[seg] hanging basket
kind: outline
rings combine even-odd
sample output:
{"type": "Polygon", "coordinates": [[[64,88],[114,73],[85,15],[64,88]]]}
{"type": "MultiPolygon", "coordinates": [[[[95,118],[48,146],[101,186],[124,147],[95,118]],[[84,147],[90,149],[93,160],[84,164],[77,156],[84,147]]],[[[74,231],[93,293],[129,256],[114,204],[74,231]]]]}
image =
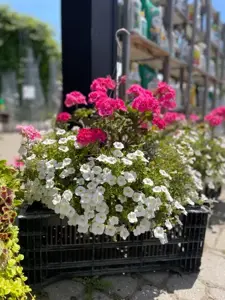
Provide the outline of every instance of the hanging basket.
{"type": "Polygon", "coordinates": [[[182,226],[178,226],[171,230],[168,236],[168,243],[163,245],[149,232],[136,237],[131,234],[125,242],[119,236],[116,242],[107,235],[97,236],[91,234],[85,235],[77,232],[76,227],[68,225],[66,219],[62,220],[52,211],[46,208],[40,207],[24,207],[18,219],[20,231],[20,243],[22,252],[24,255],[23,267],[28,278],[29,284],[43,286],[61,278],[76,276],[85,276],[113,274],[132,272],[141,272],[157,270],[179,269],[184,272],[197,272],[200,268],[207,224],[208,214],[206,210],[199,207],[188,209],[188,215],[181,217],[182,226]]]}

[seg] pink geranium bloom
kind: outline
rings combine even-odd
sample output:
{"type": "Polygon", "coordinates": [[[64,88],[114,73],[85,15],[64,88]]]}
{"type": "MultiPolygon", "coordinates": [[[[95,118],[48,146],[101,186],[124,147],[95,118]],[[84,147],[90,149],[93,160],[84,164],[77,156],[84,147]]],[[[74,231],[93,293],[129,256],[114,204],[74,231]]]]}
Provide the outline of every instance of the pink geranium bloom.
{"type": "Polygon", "coordinates": [[[163,129],[166,127],[166,124],[164,119],[159,116],[154,116],[152,122],[152,124],[157,126],[158,128],[162,130],[163,129]]]}
{"type": "Polygon", "coordinates": [[[105,78],[98,78],[93,81],[91,85],[91,91],[98,91],[107,92],[107,90],[114,90],[116,86],[116,82],[109,76],[105,78]]]}
{"type": "Polygon", "coordinates": [[[182,121],[186,119],[185,115],[181,113],[173,112],[166,112],[163,116],[164,122],[165,120],[166,125],[169,125],[175,122],[182,121]]]}
{"type": "Polygon", "coordinates": [[[199,121],[200,117],[199,116],[195,114],[191,114],[190,116],[190,120],[193,122],[195,122],[199,121]]]}
{"type": "Polygon", "coordinates": [[[131,105],[133,109],[137,110],[140,112],[150,112],[159,113],[159,104],[157,100],[157,99],[154,98],[150,91],[149,92],[151,93],[144,93],[144,92],[134,99],[131,105]]]}
{"type": "Polygon", "coordinates": [[[66,107],[71,107],[76,105],[83,104],[87,105],[86,98],[84,95],[79,92],[75,91],[73,92],[72,92],[66,95],[66,98],[65,103],[64,101],[66,107]]]}
{"type": "Polygon", "coordinates": [[[21,157],[15,157],[13,162],[12,165],[14,168],[19,168],[24,166],[24,162],[19,158],[21,157]]]}
{"type": "Polygon", "coordinates": [[[71,118],[72,117],[71,114],[70,114],[67,112],[62,112],[58,114],[56,119],[58,123],[59,122],[64,123],[68,122],[71,118]]]}
{"type": "Polygon", "coordinates": [[[98,142],[102,142],[103,143],[105,142],[107,138],[107,134],[102,130],[98,128],[83,128],[78,131],[77,140],[78,143],[84,146],[98,142]]]}
{"type": "Polygon", "coordinates": [[[135,84],[131,85],[129,89],[128,89],[126,93],[129,95],[131,95],[135,97],[136,97],[144,93],[144,89],[138,84],[135,84]]]}
{"type": "Polygon", "coordinates": [[[223,117],[217,115],[212,113],[213,112],[209,113],[210,114],[206,115],[204,119],[206,120],[204,121],[207,121],[210,125],[211,126],[213,127],[218,126],[221,124],[222,124],[223,120],[223,117]]]}
{"type": "Polygon", "coordinates": [[[16,128],[17,129],[19,130],[21,134],[30,140],[40,139],[41,137],[41,135],[39,131],[35,129],[32,125],[25,126],[21,125],[17,125],[16,128]]]}
{"type": "Polygon", "coordinates": [[[176,97],[176,93],[174,89],[166,83],[164,82],[159,82],[157,88],[154,93],[154,95],[158,100],[160,104],[161,107],[167,109],[174,109],[176,106],[176,100],[175,102],[176,97]]]}
{"type": "Polygon", "coordinates": [[[125,75],[123,76],[121,76],[120,79],[120,84],[125,84],[127,79],[127,76],[125,75]]]}
{"type": "Polygon", "coordinates": [[[127,109],[123,100],[119,99],[115,99],[108,97],[103,97],[99,99],[95,104],[96,109],[99,115],[103,117],[107,116],[111,116],[117,110],[126,111],[127,109]]]}
{"type": "Polygon", "coordinates": [[[104,91],[105,92],[101,91],[93,91],[95,92],[91,92],[89,95],[89,97],[88,102],[91,103],[95,103],[100,100],[103,99],[108,98],[108,96],[106,92],[104,91]]]}
{"type": "Polygon", "coordinates": [[[210,113],[211,114],[217,115],[222,117],[225,118],[225,106],[221,106],[219,107],[218,107],[212,110],[210,113]]]}

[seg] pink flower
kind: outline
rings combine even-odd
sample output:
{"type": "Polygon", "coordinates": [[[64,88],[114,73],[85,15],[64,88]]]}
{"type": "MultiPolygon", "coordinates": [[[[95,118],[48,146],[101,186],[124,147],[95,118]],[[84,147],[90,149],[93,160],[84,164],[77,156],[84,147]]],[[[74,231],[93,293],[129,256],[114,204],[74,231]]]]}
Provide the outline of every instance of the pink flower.
{"type": "Polygon", "coordinates": [[[141,94],[133,100],[132,105],[131,103],[132,108],[138,110],[138,111],[143,113],[144,112],[150,112],[159,113],[160,109],[159,108],[159,104],[157,100],[157,99],[154,98],[152,94],[144,93],[144,92],[141,94]]]}
{"type": "Polygon", "coordinates": [[[65,103],[64,101],[66,107],[71,107],[75,105],[82,104],[83,104],[87,105],[86,98],[84,95],[79,92],[75,91],[73,92],[72,92],[66,95],[66,98],[65,103]]]}
{"type": "Polygon", "coordinates": [[[70,116],[72,115],[66,112],[62,112],[58,114],[56,119],[57,121],[58,122],[65,123],[70,120],[72,116],[70,116]]]}
{"type": "Polygon", "coordinates": [[[114,80],[109,76],[105,78],[99,78],[94,80],[91,85],[91,91],[98,91],[107,92],[107,90],[114,90],[116,86],[116,84],[114,80]]]}
{"type": "Polygon", "coordinates": [[[103,97],[94,104],[99,115],[103,117],[107,116],[111,116],[117,110],[126,111],[127,109],[123,100],[119,99],[113,99],[108,97],[106,98],[103,97]]]}
{"type": "Polygon", "coordinates": [[[83,128],[78,131],[77,140],[78,143],[84,146],[98,142],[102,142],[103,143],[105,142],[107,138],[107,134],[102,130],[97,128],[83,128]]]}
{"type": "Polygon", "coordinates": [[[185,120],[186,118],[184,114],[175,112],[166,112],[163,116],[164,122],[165,120],[166,125],[172,124],[172,123],[185,120]]]}
{"type": "Polygon", "coordinates": [[[135,97],[136,97],[144,93],[144,89],[139,85],[138,84],[134,84],[132,85],[131,85],[129,89],[128,89],[126,93],[129,95],[131,95],[135,97]]]}
{"type": "Polygon", "coordinates": [[[176,106],[175,97],[176,99],[176,93],[174,89],[166,83],[164,82],[160,82],[159,81],[158,86],[154,93],[154,96],[157,97],[161,107],[167,109],[174,109],[176,106]]]}
{"type": "Polygon", "coordinates": [[[166,127],[166,123],[165,123],[164,119],[158,116],[154,116],[152,122],[152,124],[157,126],[158,128],[162,130],[163,129],[166,127]]]}
{"type": "Polygon", "coordinates": [[[120,79],[120,84],[125,84],[127,79],[127,76],[125,75],[123,76],[121,76],[120,79]]]}
{"type": "Polygon", "coordinates": [[[211,111],[210,114],[212,114],[220,116],[224,118],[225,118],[225,106],[221,106],[219,107],[218,107],[211,111]]]}
{"type": "Polygon", "coordinates": [[[15,157],[14,159],[14,163],[13,161],[12,165],[14,168],[18,168],[19,170],[19,168],[24,166],[24,164],[20,158],[19,157],[15,157]]]}
{"type": "Polygon", "coordinates": [[[41,137],[41,136],[40,132],[35,129],[32,125],[25,126],[21,125],[17,125],[16,129],[18,129],[22,135],[29,139],[30,140],[40,139],[41,137]]]}
{"type": "Polygon", "coordinates": [[[91,103],[95,103],[99,100],[107,98],[109,96],[105,93],[107,92],[99,91],[93,91],[95,92],[91,92],[89,95],[89,97],[88,102],[91,103]]]}
{"type": "Polygon", "coordinates": [[[204,119],[210,124],[210,126],[214,127],[219,125],[222,124],[223,120],[224,119],[220,116],[216,115],[211,112],[212,113],[208,113],[210,114],[206,115],[204,119]]]}
{"type": "Polygon", "coordinates": [[[190,120],[193,122],[197,122],[200,118],[199,116],[195,114],[191,114],[190,116],[190,120]]]}

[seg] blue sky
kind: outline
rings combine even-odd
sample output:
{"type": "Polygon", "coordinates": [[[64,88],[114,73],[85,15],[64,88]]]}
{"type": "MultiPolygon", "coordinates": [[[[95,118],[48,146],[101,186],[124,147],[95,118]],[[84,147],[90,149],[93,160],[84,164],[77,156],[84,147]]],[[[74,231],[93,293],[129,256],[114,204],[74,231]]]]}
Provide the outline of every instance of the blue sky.
{"type": "MultiPolygon", "coordinates": [[[[0,0],[0,4],[6,4],[12,7],[13,10],[30,15],[37,18],[50,24],[50,26],[55,30],[57,40],[60,40],[60,1],[62,0],[0,0]]],[[[213,5],[216,10],[220,11],[222,20],[225,22],[225,0],[212,0],[213,5]]],[[[69,1],[80,1],[78,0],[66,0],[69,1]]],[[[86,0],[81,0],[84,1],[86,0]]]]}

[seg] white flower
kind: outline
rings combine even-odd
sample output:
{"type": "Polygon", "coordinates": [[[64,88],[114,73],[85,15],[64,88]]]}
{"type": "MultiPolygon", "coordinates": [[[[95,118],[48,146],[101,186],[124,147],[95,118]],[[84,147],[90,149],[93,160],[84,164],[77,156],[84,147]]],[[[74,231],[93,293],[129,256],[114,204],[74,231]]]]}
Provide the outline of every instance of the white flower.
{"type": "Polygon", "coordinates": [[[104,232],[105,227],[104,224],[99,223],[95,222],[92,224],[90,231],[94,234],[97,235],[102,235],[104,232]]]}
{"type": "Polygon", "coordinates": [[[108,213],[109,207],[108,209],[108,205],[104,202],[100,202],[100,203],[96,205],[96,211],[99,212],[104,213],[108,213]]]}
{"type": "Polygon", "coordinates": [[[65,158],[63,161],[63,165],[64,167],[70,165],[72,161],[70,158],[65,158]]]}
{"type": "Polygon", "coordinates": [[[204,156],[209,160],[211,160],[211,156],[207,154],[207,155],[204,156]]]}
{"type": "Polygon", "coordinates": [[[101,162],[106,162],[108,157],[106,155],[102,154],[98,157],[97,157],[96,161],[97,160],[101,162]]]}
{"type": "Polygon", "coordinates": [[[81,173],[88,173],[92,170],[91,169],[89,164],[85,164],[81,165],[80,169],[81,173]]]}
{"type": "Polygon", "coordinates": [[[78,230],[79,233],[84,233],[84,234],[88,233],[89,225],[88,224],[85,226],[81,226],[79,225],[77,230],[78,230]]]}
{"type": "Polygon", "coordinates": [[[75,141],[74,145],[75,149],[79,149],[83,147],[75,141]]]}
{"type": "Polygon", "coordinates": [[[143,181],[143,183],[147,185],[152,186],[154,185],[153,181],[149,178],[145,178],[143,181]]]}
{"type": "Polygon", "coordinates": [[[133,153],[129,153],[128,152],[127,157],[129,160],[133,160],[137,158],[135,154],[133,153]]]}
{"type": "Polygon", "coordinates": [[[128,219],[130,223],[137,223],[138,221],[137,217],[135,212],[130,212],[127,216],[128,219]]]}
{"type": "Polygon", "coordinates": [[[84,185],[85,182],[83,178],[78,178],[77,180],[77,184],[80,185],[84,185]]]}
{"type": "Polygon", "coordinates": [[[77,215],[77,220],[76,221],[77,225],[82,226],[82,227],[87,225],[88,221],[88,219],[83,215],[79,215],[78,217],[77,215]]]}
{"type": "Polygon", "coordinates": [[[117,159],[114,157],[107,157],[106,162],[110,164],[114,164],[117,163],[117,159]]]}
{"type": "Polygon", "coordinates": [[[102,168],[99,166],[94,166],[92,170],[95,175],[98,175],[102,173],[102,168]]]}
{"type": "Polygon", "coordinates": [[[21,145],[18,152],[21,156],[23,156],[27,155],[27,150],[25,146],[21,145]]]}
{"type": "Polygon", "coordinates": [[[186,199],[187,203],[193,206],[194,206],[195,203],[188,197],[186,199]]]}
{"type": "Polygon", "coordinates": [[[165,232],[163,238],[158,238],[160,239],[160,243],[163,244],[167,244],[168,242],[167,234],[165,232]]]}
{"type": "Polygon", "coordinates": [[[165,225],[168,229],[169,230],[171,230],[173,227],[170,221],[168,220],[166,220],[165,225]]]}
{"type": "Polygon", "coordinates": [[[159,193],[162,192],[162,188],[159,186],[155,186],[153,189],[154,194],[155,193],[159,193]]]}
{"type": "Polygon", "coordinates": [[[81,200],[79,201],[83,204],[89,204],[91,200],[92,201],[93,200],[93,196],[92,193],[88,192],[85,192],[85,193],[81,195],[81,200]]]}
{"type": "Polygon", "coordinates": [[[104,224],[105,220],[106,222],[106,218],[107,218],[105,213],[97,213],[95,219],[97,223],[99,223],[104,224]]]}
{"type": "Polygon", "coordinates": [[[111,186],[112,186],[116,185],[117,181],[117,178],[114,176],[110,174],[110,176],[109,174],[106,178],[106,182],[111,186]]]}
{"type": "Polygon", "coordinates": [[[177,209],[185,210],[185,208],[177,201],[176,200],[174,204],[177,209]]]}
{"type": "Polygon", "coordinates": [[[103,174],[105,174],[106,175],[111,174],[111,170],[108,168],[104,168],[103,170],[103,174]]]}
{"type": "Polygon", "coordinates": [[[208,187],[213,190],[214,189],[216,188],[213,182],[211,180],[208,184],[208,187]]]}
{"type": "Polygon", "coordinates": [[[43,141],[42,144],[47,145],[51,145],[57,142],[56,141],[56,140],[51,139],[47,139],[43,141]]]}
{"type": "Polygon", "coordinates": [[[87,188],[90,190],[95,190],[96,188],[96,184],[92,182],[90,182],[87,184],[87,188]]]}
{"type": "Polygon", "coordinates": [[[75,173],[75,169],[72,167],[70,168],[67,169],[67,170],[70,175],[75,173]]]}
{"type": "Polygon", "coordinates": [[[125,226],[124,225],[120,227],[120,237],[125,240],[126,240],[129,235],[129,232],[125,226]]]}
{"type": "Polygon", "coordinates": [[[136,202],[142,202],[144,198],[144,194],[142,193],[135,192],[132,197],[135,203],[136,202]]]}
{"type": "Polygon", "coordinates": [[[67,142],[67,138],[60,138],[58,142],[60,144],[66,144],[67,142]]]}
{"type": "Polygon", "coordinates": [[[137,226],[133,231],[134,236],[139,236],[141,234],[141,230],[140,226],[137,226]]]}
{"type": "Polygon", "coordinates": [[[135,156],[140,157],[144,157],[144,153],[142,151],[138,150],[137,149],[134,153],[135,156]]]}
{"type": "Polygon", "coordinates": [[[62,196],[63,199],[68,202],[72,199],[73,195],[73,193],[69,190],[65,190],[62,196]]]}
{"type": "Polygon", "coordinates": [[[67,137],[67,141],[76,141],[76,136],[72,135],[71,135],[67,137]]]}
{"type": "Polygon", "coordinates": [[[120,150],[124,148],[124,145],[120,142],[114,142],[113,145],[115,149],[119,149],[120,150]]]}
{"type": "Polygon", "coordinates": [[[156,227],[154,230],[154,236],[159,239],[164,239],[164,231],[162,227],[156,227]]]}
{"type": "Polygon", "coordinates": [[[113,216],[109,218],[109,224],[113,226],[116,225],[120,224],[119,223],[119,221],[118,217],[113,216]]]}
{"type": "Polygon", "coordinates": [[[119,204],[115,206],[115,210],[118,212],[122,212],[123,210],[123,206],[119,204]]]}
{"type": "Polygon", "coordinates": [[[117,179],[117,184],[120,186],[125,186],[127,182],[126,181],[125,177],[123,176],[119,176],[117,179]]]}
{"type": "Polygon", "coordinates": [[[206,170],[207,177],[208,175],[209,177],[213,175],[213,170],[212,169],[210,170],[206,170]]]}
{"type": "Polygon", "coordinates": [[[137,174],[135,172],[131,171],[132,172],[124,172],[124,176],[126,180],[130,183],[131,183],[135,182],[137,178],[137,174]]]}
{"type": "Polygon", "coordinates": [[[86,191],[86,189],[82,186],[78,186],[75,191],[75,195],[80,196],[82,196],[86,191]]]}
{"type": "Polygon", "coordinates": [[[123,195],[127,197],[132,198],[133,194],[134,194],[134,190],[133,189],[129,187],[125,187],[123,190],[123,195]]]}
{"type": "Polygon", "coordinates": [[[118,158],[124,157],[123,156],[123,155],[122,151],[118,150],[114,150],[113,153],[114,156],[118,158]]]}
{"type": "Polygon", "coordinates": [[[134,163],[132,161],[126,158],[122,158],[122,161],[124,165],[126,165],[130,166],[134,163]]]}
{"type": "Polygon", "coordinates": [[[35,156],[37,155],[33,154],[25,159],[29,160],[27,161],[33,160],[37,157],[35,156]]]}
{"type": "Polygon", "coordinates": [[[159,170],[159,173],[163,176],[167,178],[172,179],[170,175],[164,170],[159,170]]]}
{"type": "Polygon", "coordinates": [[[199,157],[201,156],[201,153],[198,149],[196,152],[195,150],[195,155],[199,157]]]}
{"type": "Polygon", "coordinates": [[[143,218],[140,223],[141,226],[145,228],[145,231],[149,231],[151,226],[151,224],[149,220],[145,218],[143,218]]]}
{"type": "Polygon", "coordinates": [[[52,189],[54,186],[54,181],[50,180],[49,179],[46,183],[46,188],[48,189],[52,189]]]}
{"type": "Polygon", "coordinates": [[[66,153],[67,151],[68,153],[69,149],[67,146],[62,146],[58,147],[59,150],[66,153]]]}
{"type": "Polygon", "coordinates": [[[63,129],[57,129],[56,134],[57,135],[63,135],[67,132],[63,129]]]}
{"type": "Polygon", "coordinates": [[[134,211],[137,217],[144,217],[146,213],[146,210],[142,204],[138,204],[138,207],[137,205],[134,211]]]}
{"type": "Polygon", "coordinates": [[[58,195],[55,195],[52,201],[53,204],[56,205],[60,203],[61,201],[61,196],[57,194],[58,195]]]}
{"type": "Polygon", "coordinates": [[[98,185],[97,190],[100,194],[104,194],[105,192],[105,188],[103,186],[99,186],[98,185]]]}
{"type": "Polygon", "coordinates": [[[109,236],[114,236],[116,233],[116,228],[114,226],[110,225],[106,225],[105,230],[105,234],[109,236]]]}
{"type": "Polygon", "coordinates": [[[122,204],[126,202],[127,200],[127,198],[123,195],[119,195],[118,198],[122,204]]]}
{"type": "Polygon", "coordinates": [[[84,173],[82,174],[83,178],[87,181],[92,181],[94,178],[94,174],[90,172],[86,172],[88,173],[84,173]]]}

